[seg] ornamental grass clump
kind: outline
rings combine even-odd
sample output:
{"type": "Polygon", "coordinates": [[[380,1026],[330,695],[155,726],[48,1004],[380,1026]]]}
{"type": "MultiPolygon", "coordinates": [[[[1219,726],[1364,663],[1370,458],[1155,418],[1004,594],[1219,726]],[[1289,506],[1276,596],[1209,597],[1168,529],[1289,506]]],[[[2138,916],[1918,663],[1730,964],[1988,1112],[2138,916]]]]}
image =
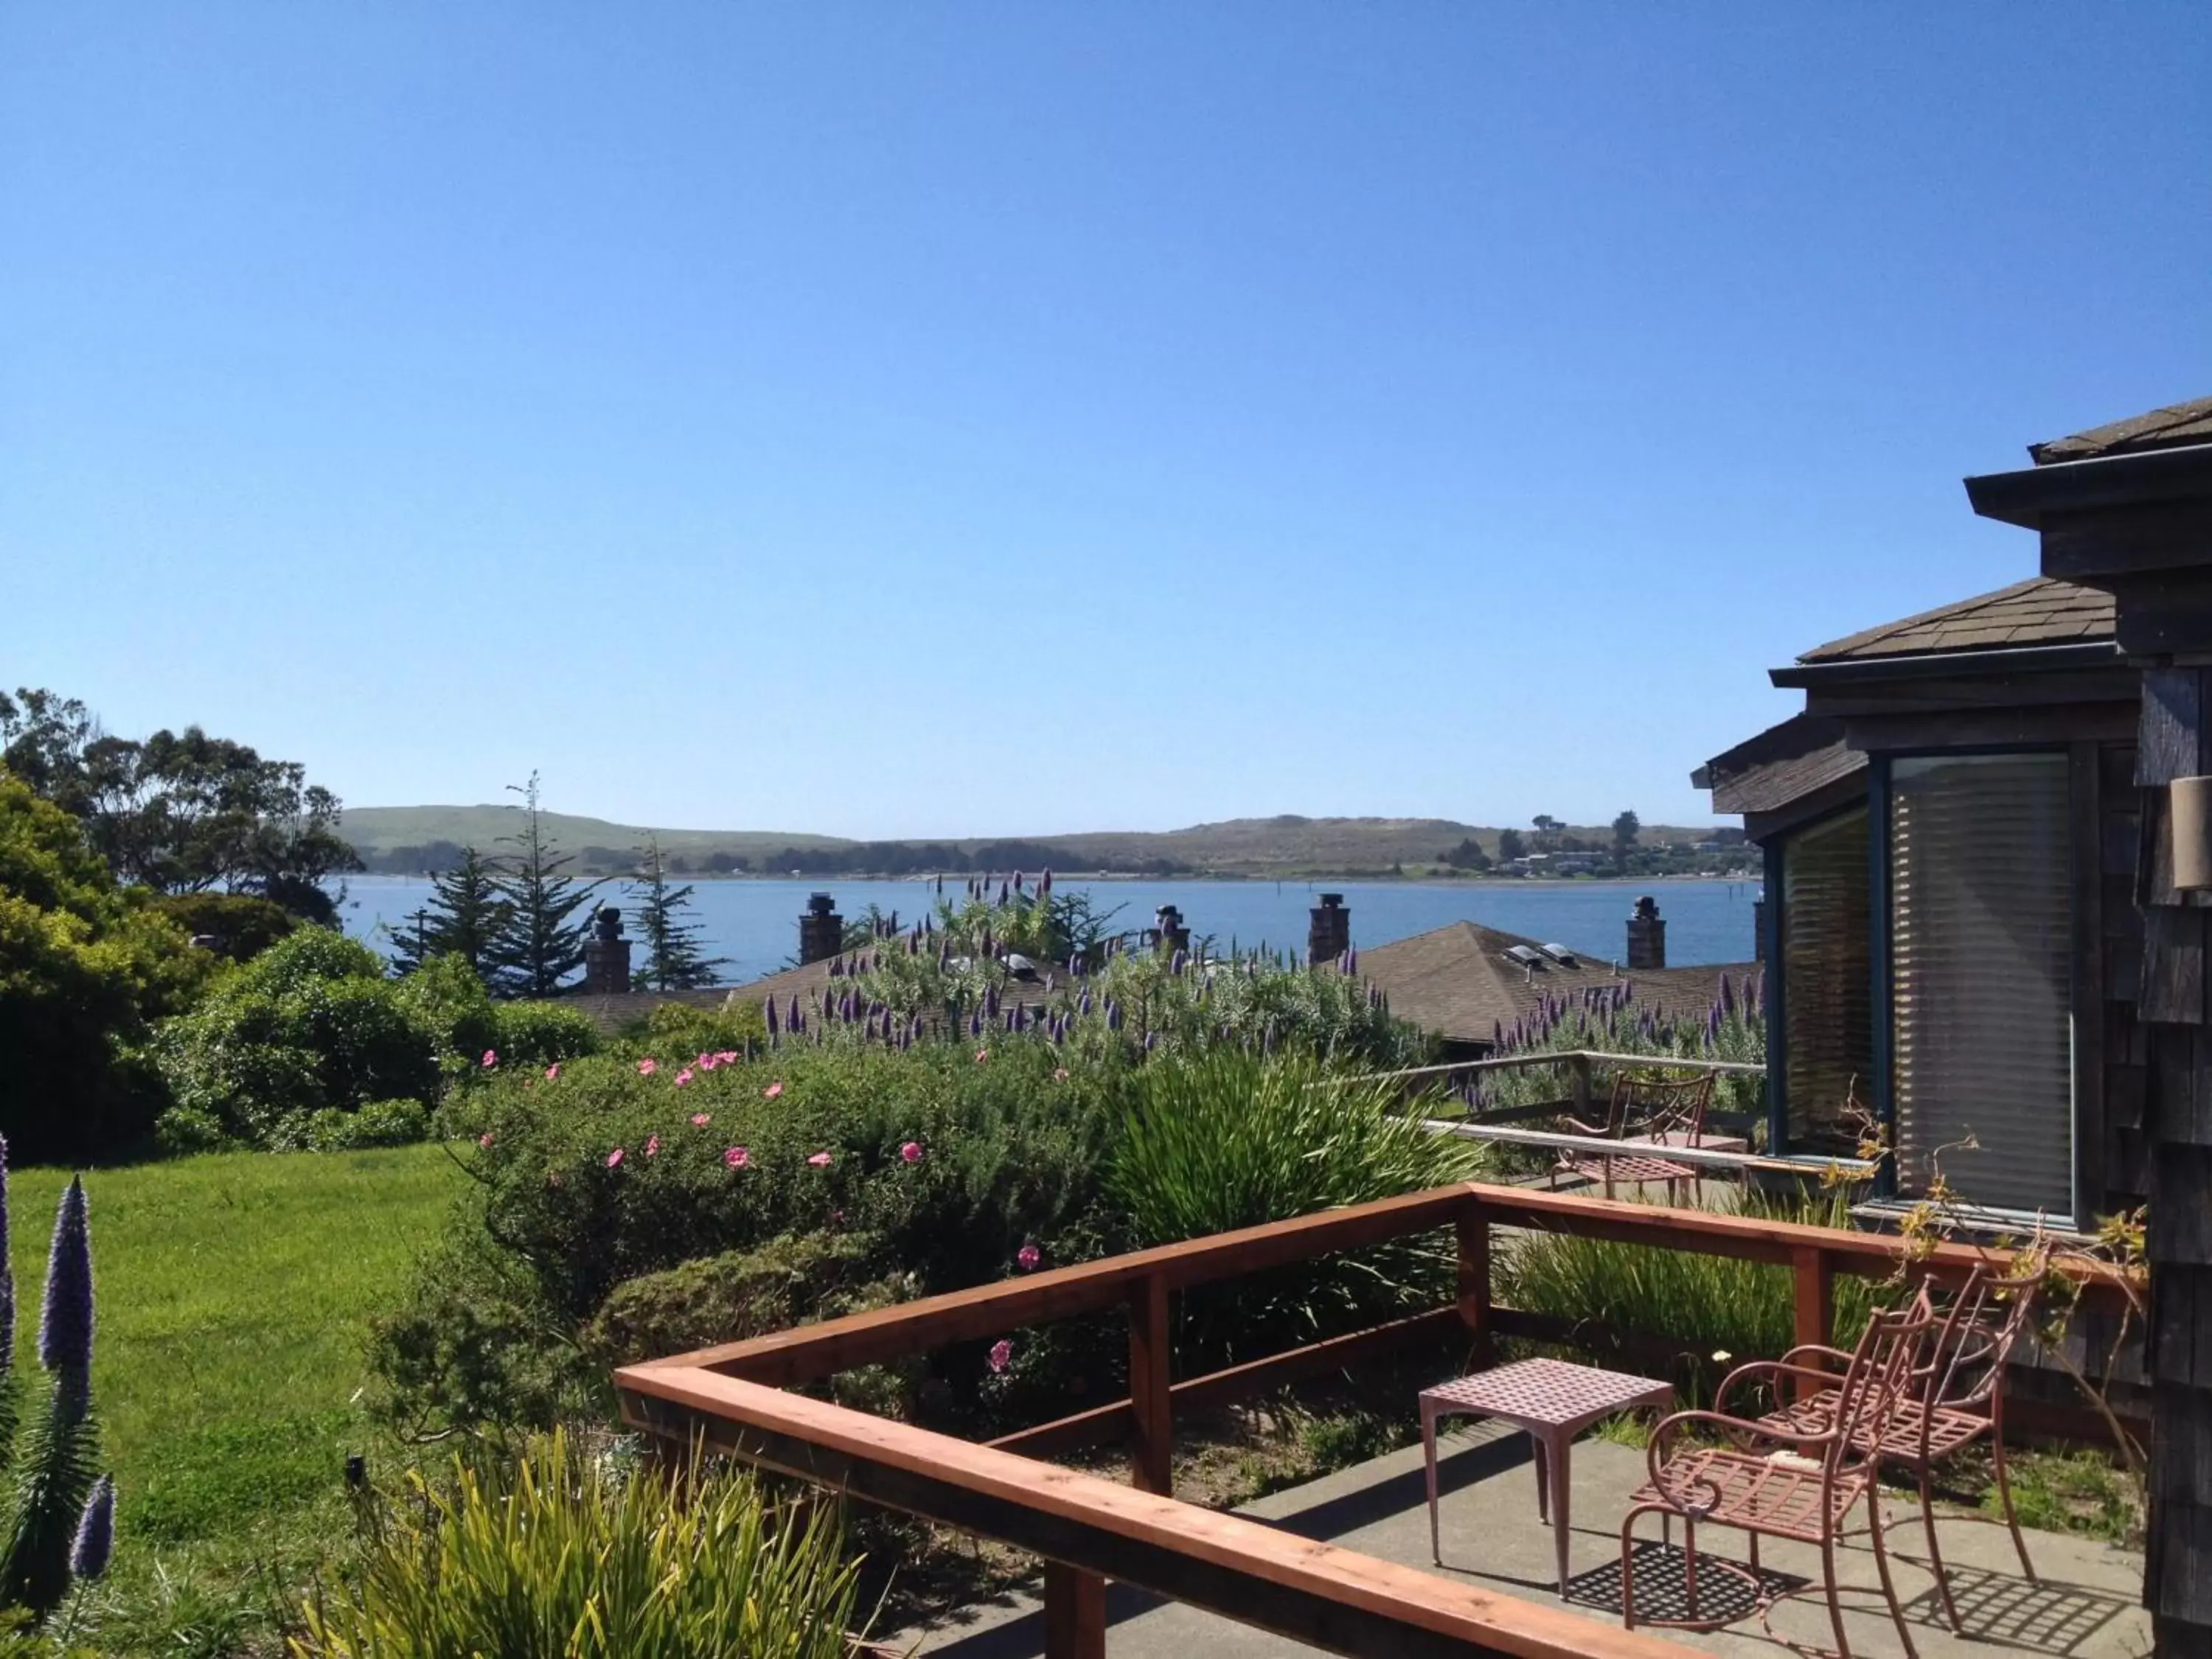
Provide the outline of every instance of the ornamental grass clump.
{"type": "MultiPolygon", "coordinates": [[[[1147,1066],[1114,1146],[1106,1184],[1138,1246],[1163,1244],[1357,1204],[1478,1176],[1487,1165],[1480,1146],[1424,1131],[1422,1101],[1409,1101],[1391,1085],[1350,1080],[1308,1055],[1265,1056],[1229,1049],[1147,1066]]],[[[1447,1239],[1426,1237],[1397,1240],[1185,1294],[1180,1350],[1196,1358],[1233,1364],[1447,1299],[1455,1256],[1447,1239]]]]}
{"type": "MultiPolygon", "coordinates": [[[[81,1180],[73,1179],[61,1199],[52,1242],[37,1353],[47,1381],[26,1426],[15,1432],[25,1395],[36,1390],[14,1376],[12,1340],[0,1340],[0,1460],[15,1477],[0,1518],[0,1607],[20,1608],[41,1620],[61,1604],[76,1580],[95,1577],[104,1571],[113,1545],[112,1486],[98,1473],[99,1438],[92,1409],[90,1373],[94,1328],[94,1291],[87,1199],[81,1180]]],[[[0,1262],[0,1333],[12,1334],[15,1313],[13,1280],[0,1262]]],[[[0,1238],[6,1237],[5,1144],[0,1141],[0,1238]]]]}
{"type": "Polygon", "coordinates": [[[776,1659],[846,1659],[855,1620],[857,1563],[847,1558],[836,1507],[820,1501],[772,1502],[750,1474],[696,1460],[671,1478],[587,1453],[558,1432],[532,1441],[513,1468],[487,1475],[457,1458],[442,1487],[411,1474],[403,1499],[387,1506],[352,1583],[305,1607],[305,1633],[290,1644],[296,1659],[435,1659],[447,1655],[562,1655],[568,1659],[723,1659],[724,1656],[775,1656],[776,1659]]]}

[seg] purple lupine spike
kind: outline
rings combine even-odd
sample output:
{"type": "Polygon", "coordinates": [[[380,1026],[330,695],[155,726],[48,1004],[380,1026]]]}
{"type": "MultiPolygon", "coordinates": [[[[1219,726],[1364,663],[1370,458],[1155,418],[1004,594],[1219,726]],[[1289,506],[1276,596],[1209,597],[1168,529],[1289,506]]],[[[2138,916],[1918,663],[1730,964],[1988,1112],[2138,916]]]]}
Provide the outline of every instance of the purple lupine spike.
{"type": "Polygon", "coordinates": [[[1091,1012],[1092,1000],[1090,990],[1086,986],[1080,994],[1078,1002],[1078,1012],[1081,1015],[1086,1017],[1091,1012]]]}
{"type": "Polygon", "coordinates": [[[1123,1017],[1120,1006],[1116,1001],[1109,997],[1105,1006],[1105,1015],[1108,1030],[1117,1032],[1122,1029],[1123,1017]]]}
{"type": "Polygon", "coordinates": [[[778,1010],[774,997],[770,996],[764,1002],[765,1022],[768,1033],[772,1038],[778,1034],[779,1027],[778,1010]]]}
{"type": "Polygon", "coordinates": [[[1735,1014],[1737,1003],[1735,991],[1729,975],[1724,973],[1720,975],[1719,988],[1719,1004],[1723,1018],[1730,1018],[1735,1014]]]}
{"type": "Polygon", "coordinates": [[[979,1010],[971,1011],[969,1025],[970,1037],[980,1036],[982,1027],[982,1012],[979,1010]]]}
{"type": "Polygon", "coordinates": [[[1180,975],[1183,971],[1186,962],[1185,951],[1179,948],[1172,953],[1169,970],[1171,975],[1180,975]]]}
{"type": "Polygon", "coordinates": [[[1051,872],[1048,867],[1041,872],[1038,884],[1039,895],[1049,895],[1052,888],[1053,879],[1051,872]]]}
{"type": "Polygon", "coordinates": [[[1356,975],[1358,969],[1358,953],[1355,945],[1347,949],[1347,972],[1356,975]]]}
{"type": "Polygon", "coordinates": [[[45,1368],[77,1383],[88,1382],[94,1340],[94,1292],[87,1201],[80,1177],[74,1177],[59,1202],[51,1247],[40,1335],[40,1359],[45,1368]]]}
{"type": "Polygon", "coordinates": [[[986,987],[984,1000],[985,1010],[989,1016],[995,1018],[1000,1011],[1000,996],[996,984],[986,987]]]}
{"type": "Polygon", "coordinates": [[[1001,907],[1008,903],[1010,896],[1009,884],[1002,880],[1000,886],[997,902],[1001,907]]]}
{"type": "Polygon", "coordinates": [[[1146,1054],[1152,1052],[1156,1047],[1158,1037],[1158,1032],[1148,1030],[1145,1036],[1142,1046],[1146,1054]]]}
{"type": "Polygon", "coordinates": [[[112,1478],[103,1474],[94,1486],[82,1512],[70,1550],[70,1570],[73,1579],[87,1583],[103,1576],[112,1556],[114,1532],[114,1490],[112,1478]]]}
{"type": "Polygon", "coordinates": [[[1012,880],[1012,890],[1017,893],[1022,892],[1024,888],[1024,873],[1018,869],[1013,874],[1012,880]]]}

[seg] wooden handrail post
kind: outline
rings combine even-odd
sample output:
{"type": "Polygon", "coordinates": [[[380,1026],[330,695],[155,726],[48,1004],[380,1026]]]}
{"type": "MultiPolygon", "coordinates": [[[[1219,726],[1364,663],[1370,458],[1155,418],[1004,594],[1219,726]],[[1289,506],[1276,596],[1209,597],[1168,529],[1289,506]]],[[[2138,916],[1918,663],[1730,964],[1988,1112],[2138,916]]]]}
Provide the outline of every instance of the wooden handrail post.
{"type": "MultiPolygon", "coordinates": [[[[1794,1346],[1812,1343],[1828,1345],[1833,1342],[1834,1262],[1826,1252],[1816,1247],[1796,1249],[1792,1253],[1794,1286],[1794,1346]]],[[[1800,1376],[1794,1380],[1796,1397],[1803,1399],[1819,1391],[1820,1385],[1811,1378],[1800,1376]]],[[[1826,1368],[1817,1356],[1808,1362],[1818,1369],[1826,1368]]]]}
{"type": "Polygon", "coordinates": [[[1457,1302],[1460,1316],[1472,1338],[1476,1369],[1486,1368],[1492,1362],[1493,1329],[1491,1270],[1491,1233],[1487,1212],[1480,1203],[1472,1203],[1456,1218],[1457,1254],[1457,1302]]]}
{"type": "Polygon", "coordinates": [[[1568,1060],[1571,1096],[1574,1115],[1583,1121],[1588,1122],[1591,1104],[1592,1089],[1590,1060],[1587,1054],[1575,1052],[1568,1060]]]}
{"type": "Polygon", "coordinates": [[[1048,1560],[1045,1563],[1045,1659],[1103,1659],[1105,1579],[1097,1575],[1048,1560]]]}
{"type": "Polygon", "coordinates": [[[1166,1282],[1159,1273],[1147,1273],[1132,1287],[1129,1300],[1129,1384],[1134,1427],[1132,1462],[1132,1480],[1139,1489],[1164,1496],[1172,1496],[1172,1423],[1170,1360],[1170,1337],[1166,1282]]]}

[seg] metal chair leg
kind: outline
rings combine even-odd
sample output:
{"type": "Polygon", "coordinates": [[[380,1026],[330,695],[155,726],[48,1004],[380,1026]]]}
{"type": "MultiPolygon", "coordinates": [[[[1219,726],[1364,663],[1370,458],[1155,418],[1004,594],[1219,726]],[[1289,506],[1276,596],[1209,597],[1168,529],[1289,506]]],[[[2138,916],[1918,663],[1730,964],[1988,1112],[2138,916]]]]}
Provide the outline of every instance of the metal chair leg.
{"type": "MultiPolygon", "coordinates": [[[[1879,1489],[1870,1488],[1868,1496],[1873,1549],[1882,1589],[1907,1659],[1918,1658],[1892,1577],[1883,1536],[1884,1528],[1879,1507],[1879,1489]]],[[[1937,1575],[1939,1583],[1944,1582],[1939,1563],[1937,1575]]],[[[1932,1518],[1929,1525],[1932,1538],[1933,1528],[1932,1518]]],[[[1948,1605],[1948,1589],[1944,1595],[1948,1605]]]]}
{"type": "Polygon", "coordinates": [[[1992,1428],[1991,1443],[1995,1476],[2005,1518],[2022,1566],[2024,1575],[2032,1584],[2039,1583],[2026,1548],[2023,1534],[2017,1519],[2008,1474],[2000,1422],[1992,1428]]]}
{"type": "MultiPolygon", "coordinates": [[[[1954,1633],[1964,1633],[1948,1579],[1948,1572],[1942,1558],[1933,1510],[1929,1474],[1924,1467],[1918,1471],[1918,1492],[1924,1528],[1930,1556],[1930,1563],[1948,1626],[1954,1633]]],[[[1881,1531],[1877,1512],[1876,1532],[1881,1531]]]]}
{"type": "Polygon", "coordinates": [[[1821,1546],[1827,1599],[1832,1629],[1836,1638],[1838,1659],[1850,1659],[1850,1651],[1840,1603],[1834,1553],[1834,1542],[1832,1537],[1824,1537],[1821,1546]]]}

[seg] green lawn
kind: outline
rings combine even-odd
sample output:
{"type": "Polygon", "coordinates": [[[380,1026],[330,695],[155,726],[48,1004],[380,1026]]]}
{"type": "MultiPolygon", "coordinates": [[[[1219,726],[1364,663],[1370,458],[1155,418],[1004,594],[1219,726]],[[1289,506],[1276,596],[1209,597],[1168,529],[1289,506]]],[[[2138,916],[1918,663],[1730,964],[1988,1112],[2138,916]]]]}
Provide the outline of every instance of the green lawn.
{"type": "MultiPolygon", "coordinates": [[[[264,1555],[272,1530],[297,1529],[306,1510],[331,1508],[341,1491],[345,1454],[374,1449],[375,1437],[356,1399],[367,1379],[362,1346],[366,1317],[397,1294],[419,1249],[432,1237],[465,1176],[440,1147],[419,1147],[345,1154],[222,1154],[90,1172],[87,1176],[97,1293],[94,1399],[118,1491],[118,1571],[147,1570],[153,1557],[264,1555]]],[[[38,1304],[53,1214],[67,1172],[38,1168],[11,1176],[11,1257],[19,1300],[18,1354],[33,1370],[38,1304]]]]}

